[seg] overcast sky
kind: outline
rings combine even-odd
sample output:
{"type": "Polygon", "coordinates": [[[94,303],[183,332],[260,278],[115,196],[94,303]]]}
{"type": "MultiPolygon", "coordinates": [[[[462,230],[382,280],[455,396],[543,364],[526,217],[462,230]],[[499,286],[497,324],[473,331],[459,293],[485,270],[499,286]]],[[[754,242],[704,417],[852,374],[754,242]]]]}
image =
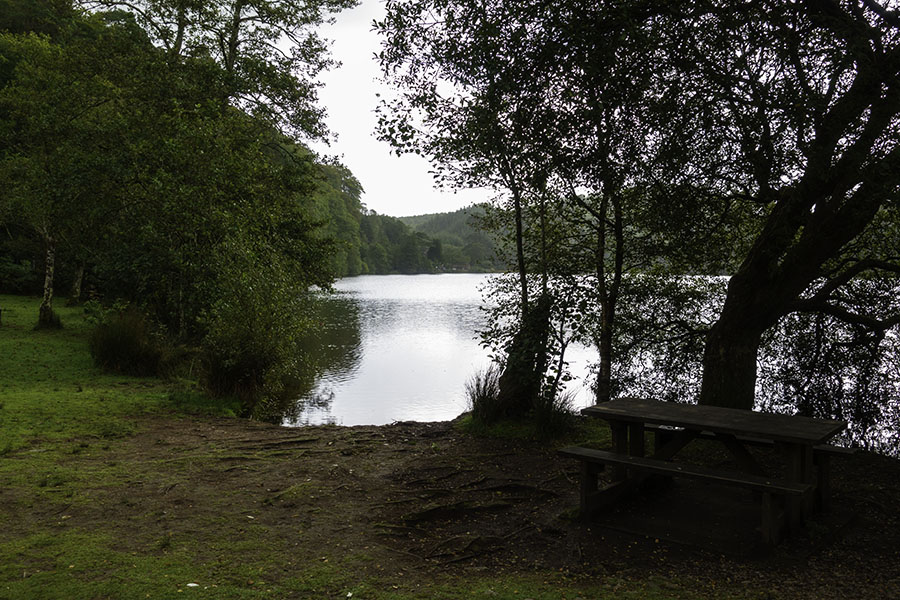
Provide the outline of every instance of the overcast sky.
{"type": "Polygon", "coordinates": [[[381,214],[401,216],[450,211],[490,198],[492,194],[486,190],[464,190],[454,193],[435,189],[427,160],[413,155],[398,156],[391,154],[389,145],[376,139],[374,133],[376,122],[375,109],[377,102],[376,93],[386,91],[376,80],[380,73],[373,55],[380,50],[379,38],[371,29],[371,22],[383,16],[384,8],[382,0],[362,0],[361,5],[338,15],[336,24],[323,28],[322,35],[333,41],[332,56],[342,63],[341,67],[324,74],[321,78],[325,85],[320,91],[320,104],[328,110],[328,127],[339,136],[329,147],[317,144],[312,147],[321,153],[336,156],[357,176],[365,191],[363,201],[367,207],[381,214]]]}

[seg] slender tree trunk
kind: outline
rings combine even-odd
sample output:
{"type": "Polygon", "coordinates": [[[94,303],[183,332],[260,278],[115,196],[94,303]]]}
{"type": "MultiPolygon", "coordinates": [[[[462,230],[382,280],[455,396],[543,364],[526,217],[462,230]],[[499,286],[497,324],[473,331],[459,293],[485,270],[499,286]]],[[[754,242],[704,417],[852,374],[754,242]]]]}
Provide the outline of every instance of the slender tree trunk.
{"type": "Polygon", "coordinates": [[[55,240],[50,235],[45,235],[45,246],[46,250],[45,259],[45,276],[42,301],[39,307],[39,317],[38,322],[39,326],[51,326],[55,325],[52,307],[54,288],[55,262],[55,240]]]}
{"type": "Polygon", "coordinates": [[[226,72],[230,75],[234,73],[235,65],[237,60],[238,48],[240,41],[239,37],[242,13],[246,4],[245,0],[235,0],[233,6],[231,21],[229,25],[228,38],[227,45],[223,48],[224,52],[224,64],[226,72]]]}
{"type": "Polygon", "coordinates": [[[79,304],[81,296],[85,269],[85,266],[83,262],[79,262],[74,275],[70,297],[67,304],[72,306],[79,304]]]}
{"type": "Polygon", "coordinates": [[[612,328],[611,324],[612,318],[611,311],[608,309],[601,308],[601,327],[598,351],[600,362],[595,393],[595,399],[597,403],[607,402],[611,399],[612,387],[612,328]]]}
{"type": "Polygon", "coordinates": [[[612,396],[612,366],[614,361],[613,346],[616,308],[620,290],[624,260],[624,245],[623,218],[620,201],[615,197],[602,200],[599,214],[601,217],[597,234],[596,271],[600,309],[600,328],[598,344],[598,351],[600,362],[595,393],[596,403],[608,402],[612,396]],[[613,210],[613,236],[614,240],[612,280],[607,284],[607,271],[606,267],[607,249],[606,217],[611,203],[613,210]]]}
{"type": "Polygon", "coordinates": [[[514,206],[515,235],[517,264],[519,279],[521,299],[521,311],[523,322],[528,310],[528,302],[527,271],[524,254],[524,233],[521,197],[517,186],[511,186],[514,206]]]}
{"type": "Polygon", "coordinates": [[[180,57],[182,52],[185,31],[187,26],[187,19],[186,15],[185,2],[183,1],[178,3],[177,16],[177,30],[174,42],[170,50],[170,57],[173,58],[180,57]]]}

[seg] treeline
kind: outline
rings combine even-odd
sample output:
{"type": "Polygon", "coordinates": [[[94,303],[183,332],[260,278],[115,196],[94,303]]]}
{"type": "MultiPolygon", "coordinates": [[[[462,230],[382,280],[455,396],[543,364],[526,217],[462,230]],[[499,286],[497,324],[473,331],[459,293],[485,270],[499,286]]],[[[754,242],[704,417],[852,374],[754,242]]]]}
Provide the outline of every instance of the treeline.
{"type": "Polygon", "coordinates": [[[333,281],[332,254],[338,246],[316,212],[324,166],[304,143],[327,135],[315,94],[317,74],[331,63],[316,28],[329,14],[353,5],[353,0],[266,0],[137,1],[1,0],[0,11],[0,286],[5,292],[40,292],[39,327],[61,326],[52,306],[60,284],[74,301],[91,298],[90,311],[99,324],[90,348],[98,365],[127,372],[158,373],[179,369],[181,358],[189,354],[194,378],[198,370],[207,394],[238,401],[244,413],[261,415],[291,396],[290,386],[305,362],[295,343],[311,325],[304,317],[303,300],[311,286],[328,286],[333,281]],[[277,44],[290,43],[294,51],[284,55],[277,44]]]}
{"type": "Polygon", "coordinates": [[[334,163],[321,165],[322,176],[315,198],[314,213],[336,245],[329,258],[332,273],[337,277],[367,274],[500,271],[504,266],[497,257],[492,239],[489,234],[477,227],[476,219],[484,212],[482,207],[465,208],[455,212],[399,218],[378,214],[365,208],[361,200],[362,186],[346,167],[334,163]]]}
{"type": "Polygon", "coordinates": [[[509,264],[502,259],[496,246],[496,239],[485,226],[484,219],[487,207],[483,205],[475,205],[452,212],[403,217],[400,220],[416,231],[432,237],[437,242],[444,270],[471,272],[499,272],[509,268],[509,264]]]}

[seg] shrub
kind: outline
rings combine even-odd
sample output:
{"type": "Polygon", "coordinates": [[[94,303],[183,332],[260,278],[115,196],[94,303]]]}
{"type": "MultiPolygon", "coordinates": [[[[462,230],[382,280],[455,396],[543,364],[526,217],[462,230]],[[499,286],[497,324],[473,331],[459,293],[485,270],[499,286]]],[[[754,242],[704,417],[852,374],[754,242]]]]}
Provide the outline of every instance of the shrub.
{"type": "Polygon", "coordinates": [[[499,381],[501,373],[500,366],[492,364],[485,369],[475,373],[465,384],[465,389],[468,402],[472,415],[473,420],[481,424],[488,425],[495,423],[503,417],[503,407],[499,401],[499,381]]]}
{"type": "Polygon", "coordinates": [[[298,341],[306,323],[298,297],[276,283],[248,273],[248,285],[235,287],[214,304],[205,322],[206,334],[202,342],[203,372],[202,380],[206,391],[213,397],[227,401],[236,400],[240,402],[242,416],[276,422],[281,420],[290,403],[295,399],[294,389],[291,385],[300,368],[298,341]]]}
{"type": "Polygon", "coordinates": [[[0,293],[11,294],[40,294],[42,287],[43,273],[33,268],[31,262],[27,260],[15,261],[5,256],[0,256],[0,293]]]}
{"type": "Polygon", "coordinates": [[[575,394],[571,392],[559,392],[553,395],[544,394],[538,397],[534,404],[532,415],[536,435],[541,438],[554,438],[569,433],[574,426],[575,414],[572,408],[575,398],[575,394]]]}
{"type": "Polygon", "coordinates": [[[140,376],[161,375],[163,370],[165,350],[162,338],[153,334],[143,314],[133,307],[120,312],[109,314],[97,325],[91,335],[89,342],[90,353],[96,365],[106,370],[132,375],[140,376]]]}

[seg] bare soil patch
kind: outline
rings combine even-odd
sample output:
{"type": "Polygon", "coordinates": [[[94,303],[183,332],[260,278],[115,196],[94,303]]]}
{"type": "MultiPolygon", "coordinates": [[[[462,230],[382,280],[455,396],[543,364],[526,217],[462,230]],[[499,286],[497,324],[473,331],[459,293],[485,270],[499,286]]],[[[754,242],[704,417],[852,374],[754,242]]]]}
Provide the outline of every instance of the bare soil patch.
{"type": "MultiPolygon", "coordinates": [[[[189,537],[208,546],[207,560],[215,560],[221,544],[260,541],[293,549],[281,569],[287,577],[297,562],[341,560],[380,580],[555,571],[588,578],[666,576],[695,579],[711,598],[718,586],[746,585],[785,598],[900,598],[900,462],[866,453],[834,462],[834,512],[809,524],[806,532],[769,552],[756,546],[757,513],[750,495],[730,497],[731,490],[681,485],[644,495],[624,509],[587,524],[574,519],[577,505],[577,463],[557,457],[552,445],[523,441],[477,438],[462,433],[451,423],[400,423],[379,427],[316,427],[292,429],[232,419],[154,417],[140,422],[138,435],[118,440],[108,451],[74,454],[68,460],[82,470],[115,469],[122,474],[114,483],[88,490],[90,502],[77,502],[61,511],[75,524],[111,530],[124,551],[164,552],[167,545],[189,537]]],[[[59,506],[36,504],[21,512],[13,527],[24,530],[32,520],[60,520],[59,506]]]]}

